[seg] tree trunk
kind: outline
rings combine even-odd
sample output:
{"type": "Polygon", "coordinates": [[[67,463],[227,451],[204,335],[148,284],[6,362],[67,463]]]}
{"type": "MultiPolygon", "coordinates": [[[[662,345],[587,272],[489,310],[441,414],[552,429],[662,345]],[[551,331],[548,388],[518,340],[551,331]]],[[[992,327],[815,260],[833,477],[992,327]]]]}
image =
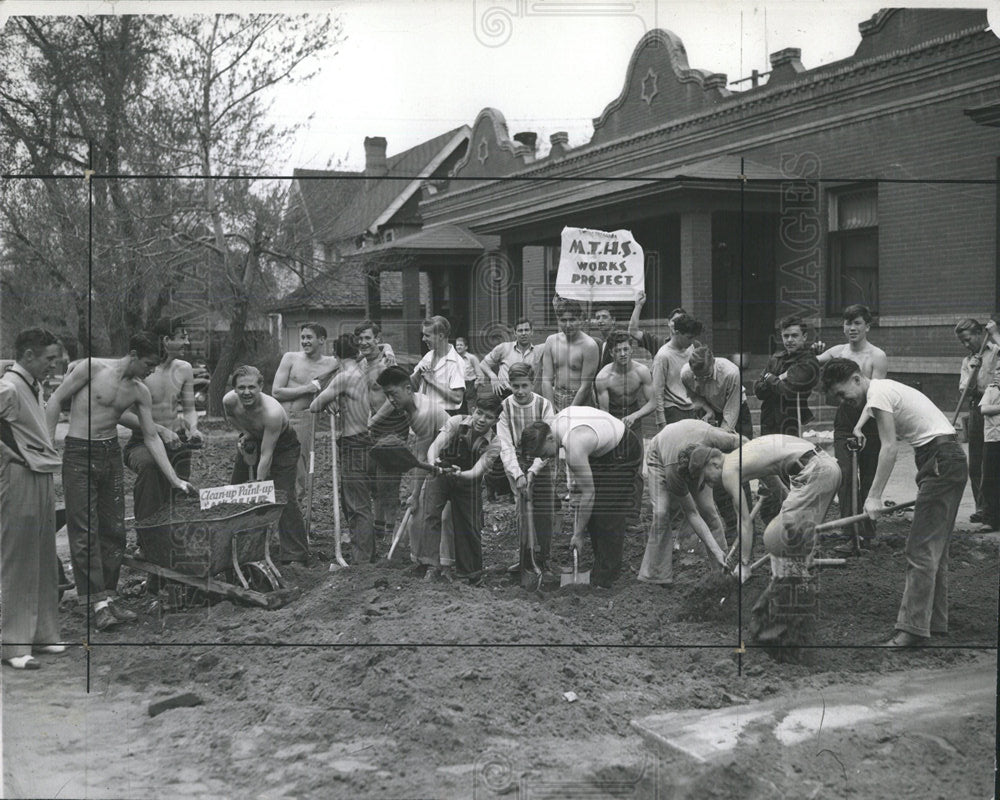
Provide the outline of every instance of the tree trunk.
{"type": "Polygon", "coordinates": [[[248,303],[242,302],[236,305],[231,316],[229,332],[224,340],[219,358],[211,376],[208,395],[208,413],[213,416],[223,416],[222,400],[229,387],[229,377],[237,366],[239,357],[246,349],[246,323],[248,316],[248,303]]]}

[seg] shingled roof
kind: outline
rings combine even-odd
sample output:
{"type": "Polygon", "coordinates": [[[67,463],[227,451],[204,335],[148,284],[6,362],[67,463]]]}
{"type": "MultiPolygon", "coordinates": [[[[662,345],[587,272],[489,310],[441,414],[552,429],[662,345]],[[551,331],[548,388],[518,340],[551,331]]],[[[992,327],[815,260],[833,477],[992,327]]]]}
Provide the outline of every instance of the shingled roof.
{"type": "Polygon", "coordinates": [[[386,175],[377,177],[367,175],[363,172],[299,169],[292,171],[314,238],[321,242],[332,242],[359,236],[366,231],[373,231],[391,217],[419,187],[421,177],[428,177],[438,162],[442,161],[461,140],[461,134],[469,135],[469,126],[460,126],[388,158],[386,175]]]}
{"type": "MultiPolygon", "coordinates": [[[[366,306],[366,281],[363,261],[346,260],[334,266],[327,272],[314,278],[298,289],[287,295],[268,308],[268,312],[282,312],[336,309],[346,311],[363,311],[366,306]]],[[[381,276],[381,305],[383,309],[399,308],[402,304],[401,276],[397,273],[388,272],[381,276]]]]}

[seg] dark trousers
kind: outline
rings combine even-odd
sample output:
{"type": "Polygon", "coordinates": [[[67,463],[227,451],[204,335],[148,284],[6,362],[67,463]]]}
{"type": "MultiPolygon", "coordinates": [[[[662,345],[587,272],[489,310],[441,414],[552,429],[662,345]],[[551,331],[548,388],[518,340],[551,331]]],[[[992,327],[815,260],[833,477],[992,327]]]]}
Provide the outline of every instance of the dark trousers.
{"type": "MultiPolygon", "coordinates": [[[[554,471],[546,465],[535,477],[532,484],[532,508],[537,548],[536,555],[541,561],[540,567],[548,562],[551,549],[551,541],[557,530],[558,520],[557,516],[560,506],[560,501],[556,495],[553,479],[554,471]]],[[[520,555],[521,570],[530,568],[526,544],[520,555]]],[[[526,541],[526,536],[522,541],[526,541]]]]}
{"type": "Polygon", "coordinates": [[[591,515],[586,528],[590,535],[594,558],[591,580],[595,585],[609,587],[619,576],[621,571],[626,517],[630,510],[638,500],[634,495],[636,473],[640,470],[643,450],[642,441],[632,429],[626,428],[621,440],[611,452],[599,457],[592,457],[589,461],[593,479],[595,495],[591,515]]]}
{"type": "MultiPolygon", "coordinates": [[[[145,443],[141,434],[134,433],[124,449],[124,462],[136,475],[133,491],[134,509],[135,520],[143,520],[158,510],[171,499],[172,488],[166,477],[158,467],[145,443]]],[[[187,481],[191,473],[191,451],[184,446],[172,449],[166,448],[168,457],[178,477],[187,481]]]]}
{"type": "Polygon", "coordinates": [[[915,453],[918,493],[912,521],[905,548],[906,564],[905,586],[895,628],[926,638],[933,633],[946,634],[948,626],[948,576],[949,544],[968,475],[968,465],[962,448],[953,440],[940,443],[934,442],[917,449],[915,453]]]}
{"type": "Polygon", "coordinates": [[[451,503],[454,538],[455,570],[460,576],[482,571],[481,521],[482,503],[480,480],[472,482],[446,474],[429,479],[425,483],[423,492],[424,518],[423,529],[417,538],[418,550],[415,555],[419,563],[435,566],[440,563],[441,517],[446,503],[451,503]]]}
{"type": "Polygon", "coordinates": [[[970,409],[968,417],[968,429],[969,477],[971,484],[977,512],[983,512],[984,500],[981,484],[982,480],[982,467],[984,436],[984,419],[978,405],[982,395],[970,392],[970,409]]]}
{"type": "MultiPolygon", "coordinates": [[[[846,445],[861,414],[860,408],[844,403],[838,407],[834,422],[834,453],[841,470],[842,479],[838,494],[840,517],[859,514],[870,490],[877,467],[881,443],[878,433],[878,426],[875,419],[869,420],[862,430],[866,438],[865,448],[857,453],[857,473],[853,467],[853,455],[846,445]],[[857,504],[852,503],[854,481],[858,481],[857,504]]],[[[875,538],[875,522],[869,518],[854,525],[856,534],[863,540],[870,543],[875,538]]]]}
{"type": "MultiPolygon", "coordinates": [[[[379,467],[373,459],[369,459],[369,482],[372,492],[375,497],[374,526],[377,531],[391,534],[395,529],[400,510],[400,492],[403,475],[397,472],[388,472],[379,467]]],[[[409,434],[409,427],[406,416],[401,411],[393,410],[389,416],[371,430],[372,437],[376,440],[388,435],[395,434],[405,442],[409,434]]]]}
{"type": "Polygon", "coordinates": [[[375,496],[369,477],[368,452],[372,444],[371,438],[365,433],[341,438],[338,443],[338,458],[340,470],[340,492],[346,520],[352,532],[353,563],[373,563],[377,559],[373,523],[373,503],[375,496]]]}
{"type": "MultiPolygon", "coordinates": [[[[306,562],[308,558],[308,545],[304,521],[296,497],[296,479],[300,450],[300,446],[296,435],[291,428],[286,428],[275,444],[269,477],[274,483],[276,490],[286,491],[287,502],[278,522],[279,543],[280,547],[279,559],[283,562],[295,561],[306,562]]],[[[231,484],[245,483],[250,479],[251,469],[244,460],[238,449],[231,477],[231,484]]],[[[258,441],[258,452],[261,445],[258,441]]],[[[253,468],[255,474],[256,464],[253,468]]]]}
{"type": "Polygon", "coordinates": [[[981,486],[984,504],[983,509],[984,522],[995,528],[1000,528],[1000,441],[985,442],[983,447],[982,470],[982,482],[981,486]]]}
{"type": "Polygon", "coordinates": [[[68,534],[75,582],[79,598],[91,602],[102,600],[116,591],[126,542],[124,491],[124,469],[121,450],[117,438],[95,441],[66,436],[62,470],[68,534]]]}

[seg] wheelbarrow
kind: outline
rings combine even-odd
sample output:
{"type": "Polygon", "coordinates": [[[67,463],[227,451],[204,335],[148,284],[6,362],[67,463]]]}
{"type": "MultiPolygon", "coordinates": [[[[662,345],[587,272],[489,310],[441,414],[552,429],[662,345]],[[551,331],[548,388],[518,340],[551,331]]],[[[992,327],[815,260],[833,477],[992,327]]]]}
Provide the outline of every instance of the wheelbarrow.
{"type": "Polygon", "coordinates": [[[201,511],[196,498],[175,499],[150,516],[135,522],[140,551],[136,556],[124,556],[124,563],[139,570],[214,594],[269,609],[279,608],[293,599],[297,592],[288,589],[270,555],[270,539],[287,501],[285,491],[275,491],[275,501],[250,505],[226,504],[201,511]],[[220,573],[237,580],[239,585],[216,578],[220,573]]]}

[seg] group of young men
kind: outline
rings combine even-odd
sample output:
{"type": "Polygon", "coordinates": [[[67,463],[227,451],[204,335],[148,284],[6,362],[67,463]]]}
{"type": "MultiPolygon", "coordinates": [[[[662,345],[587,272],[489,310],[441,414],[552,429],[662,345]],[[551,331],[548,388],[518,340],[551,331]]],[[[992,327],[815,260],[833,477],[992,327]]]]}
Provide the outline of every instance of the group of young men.
{"type": "MultiPolygon", "coordinates": [[[[665,341],[638,328],[645,295],[639,294],[627,330],[618,330],[610,308],[595,311],[594,337],[584,332],[581,304],[556,297],[558,331],[536,347],[530,319],[518,320],[513,341],[499,344],[480,361],[450,343],[450,324],[440,315],[424,320],[422,332],[428,351],[411,372],[399,366],[377,323],[366,320],[336,338],[328,355],[324,327],[308,322],[300,330],[300,351],[283,355],[268,395],[261,372],[251,364],[236,368],[223,403],[226,418],[240,433],[231,481],[271,479],[288,497],[279,526],[279,560],[285,564],[309,564],[309,543],[301,508],[319,413],[334,410],[341,492],[355,563],[375,561],[380,545],[399,525],[401,472],[372,458],[372,449],[388,437],[408,438],[416,460],[431,464],[411,477],[405,515],[415,572],[428,578],[477,580],[482,574],[482,478],[503,475],[535,523],[535,553],[520,555],[548,569],[552,537],[560,531],[555,467],[563,457],[574,521],[570,546],[580,550],[589,534],[593,553],[592,583],[608,588],[620,575],[626,522],[642,502],[643,418],[653,415],[659,430],[648,445],[648,486],[654,517],[638,579],[669,586],[677,534],[686,526],[702,541],[710,561],[746,579],[754,535],[748,481],[759,480],[765,546],[776,562],[812,552],[815,528],[838,492],[844,516],[856,496],[869,517],[860,530],[860,542],[870,542],[901,439],[916,450],[918,495],[907,550],[906,585],[892,645],[908,647],[947,630],[947,546],[966,481],[971,474],[979,519],[997,528],[1000,479],[1000,339],[995,322],[961,321],[955,332],[970,354],[963,363],[960,389],[968,388],[970,452],[968,461],[947,418],[919,391],[887,378],[888,357],[866,339],[873,319],[864,305],[845,308],[843,345],[810,344],[807,324],[791,317],[779,323],[782,347],[751,387],[761,403],[760,429],[755,439],[739,366],[698,341],[702,324],[680,307],[671,312],[665,341]],[[835,458],[799,436],[813,417],[807,398],[818,385],[839,403],[834,425],[835,458]],[[743,511],[730,552],[720,504],[743,511]],[[653,354],[651,369],[633,359],[637,345],[653,354]]],[[[99,630],[136,619],[115,596],[125,545],[124,464],[135,472],[134,505],[137,520],[156,511],[176,492],[190,492],[190,449],[200,444],[191,365],[180,357],[189,342],[184,328],[165,319],[152,332],[135,334],[124,357],[80,359],[43,407],[38,385],[63,353],[57,338],[43,329],[24,330],[15,343],[15,362],[1,378],[4,623],[3,661],[21,669],[38,668],[32,653],[58,651],[53,474],[61,469],[75,585],[99,630]],[[55,428],[65,403],[69,408],[69,425],[61,458],[55,446],[55,428]],[[118,442],[118,424],[133,430],[123,453],[118,442]]]]}

